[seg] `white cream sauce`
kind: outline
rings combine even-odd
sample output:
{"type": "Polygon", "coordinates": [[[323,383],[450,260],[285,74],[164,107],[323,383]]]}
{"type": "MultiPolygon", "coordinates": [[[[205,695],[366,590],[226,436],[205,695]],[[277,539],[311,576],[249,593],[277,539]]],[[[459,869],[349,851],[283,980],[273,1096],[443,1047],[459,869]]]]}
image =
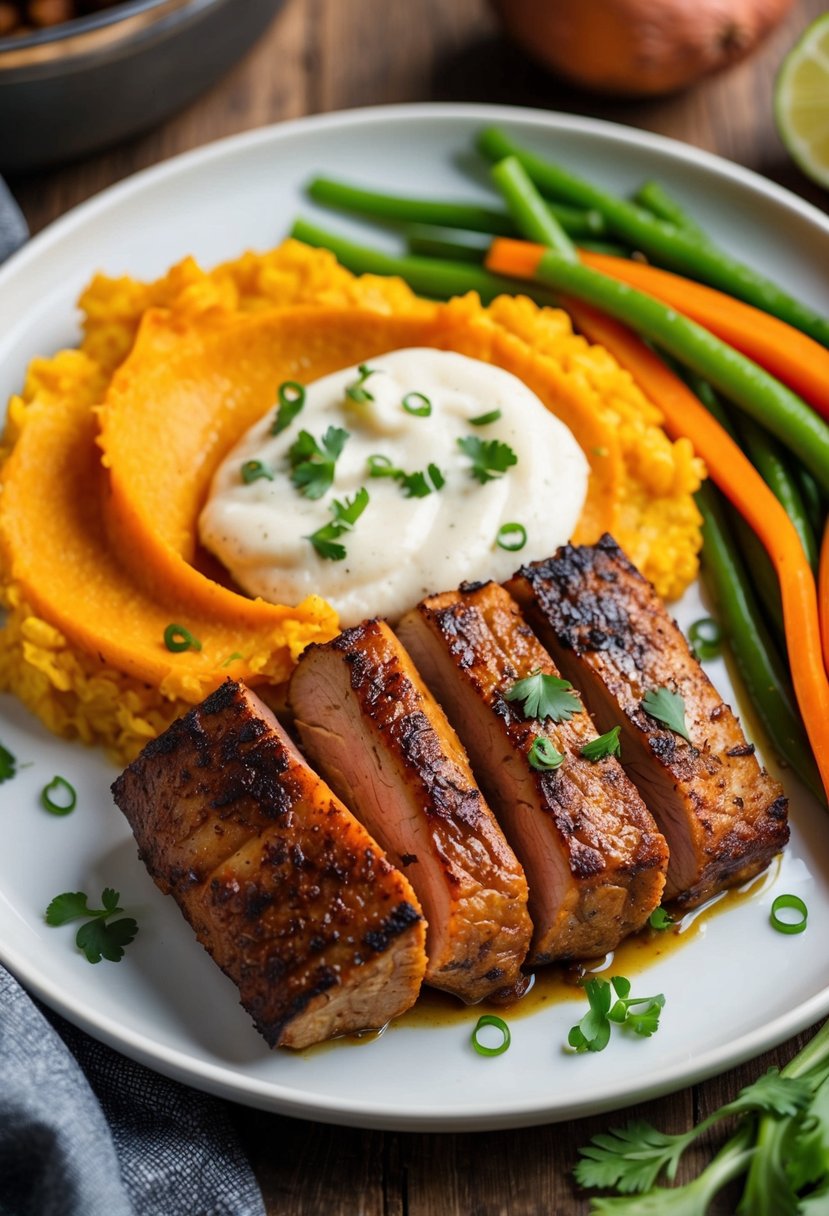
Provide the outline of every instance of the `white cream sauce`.
{"type": "Polygon", "coordinates": [[[202,542],[215,553],[245,591],[273,602],[294,603],[314,592],[333,603],[344,627],[374,615],[396,620],[423,597],[476,579],[507,579],[522,562],[547,557],[571,536],[585,501],[589,466],[571,433],[516,376],[495,366],[451,352],[428,348],[399,350],[367,361],[372,374],[364,378],[355,366],[308,384],[303,410],[280,435],[271,435],[275,408],[250,429],[219,467],[199,523],[202,542]],[[292,484],[289,450],[304,429],[319,443],[328,426],[341,427],[350,434],[336,463],[333,485],[318,499],[310,499],[292,484]],[[343,560],[323,559],[307,537],[332,521],[332,501],[350,502],[363,486],[370,502],[351,528],[338,539],[347,551],[343,560]],[[472,460],[458,447],[458,439],[467,437],[509,445],[518,459],[514,465],[482,485],[471,476],[472,460]],[[408,475],[436,464],[446,483],[424,497],[407,497],[400,479],[369,477],[368,458],[379,454],[408,475]],[[518,551],[506,551],[495,542],[500,528],[510,522],[526,528],[526,544],[518,551]],[[244,482],[241,468],[257,460],[272,476],[244,482]],[[424,408],[420,394],[431,402],[430,416],[416,416],[402,407],[408,394],[411,407],[424,408]],[[345,391],[358,384],[374,399],[355,403],[345,391]],[[499,410],[498,420],[478,427],[469,420],[499,410]]]}

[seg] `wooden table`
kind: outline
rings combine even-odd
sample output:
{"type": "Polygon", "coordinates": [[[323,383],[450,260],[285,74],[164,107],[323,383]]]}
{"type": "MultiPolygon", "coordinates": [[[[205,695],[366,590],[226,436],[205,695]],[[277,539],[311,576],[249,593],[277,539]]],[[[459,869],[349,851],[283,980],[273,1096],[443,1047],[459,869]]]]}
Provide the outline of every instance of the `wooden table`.
{"type": "MultiPolygon", "coordinates": [[[[829,196],[807,182],[788,159],[772,127],[771,82],[782,55],[810,19],[826,8],[823,0],[799,0],[785,23],[749,61],[678,96],[649,102],[600,100],[559,84],[501,40],[485,0],[289,0],[258,48],[207,96],[155,132],[81,163],[10,182],[34,231],[94,193],[134,171],[221,136],[300,115],[359,106],[429,100],[494,102],[537,106],[608,118],[673,136],[749,166],[825,207],[829,196]]],[[[240,1119],[271,1216],[570,1216],[587,1211],[587,1200],[569,1178],[578,1148],[596,1132],[620,1120],[612,1115],[529,1129],[473,1134],[399,1134],[337,1128],[241,1110],[240,1119]]],[[[665,1130],[684,1130],[773,1063],[784,1064],[805,1040],[804,1036],[737,1070],[664,1099],[631,1108],[624,1117],[644,1117],[665,1130]]],[[[693,1156],[680,1172],[681,1179],[694,1173],[693,1156]]],[[[715,1212],[734,1211],[727,1195],[715,1212]]]]}

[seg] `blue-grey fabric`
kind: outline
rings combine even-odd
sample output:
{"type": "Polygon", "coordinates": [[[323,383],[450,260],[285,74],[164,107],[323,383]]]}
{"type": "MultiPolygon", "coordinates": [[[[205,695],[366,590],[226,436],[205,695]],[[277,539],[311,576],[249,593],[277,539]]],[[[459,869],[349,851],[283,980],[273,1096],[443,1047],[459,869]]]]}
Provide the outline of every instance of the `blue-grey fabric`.
{"type": "MultiPolygon", "coordinates": [[[[32,999],[9,972],[0,967],[0,1216],[266,1216],[262,1196],[233,1123],[233,1105],[168,1080],[89,1037],[32,999]]],[[[0,178],[0,262],[16,250],[27,238],[26,221],[0,178]]],[[[78,966],[90,966],[79,954],[78,966]]]]}

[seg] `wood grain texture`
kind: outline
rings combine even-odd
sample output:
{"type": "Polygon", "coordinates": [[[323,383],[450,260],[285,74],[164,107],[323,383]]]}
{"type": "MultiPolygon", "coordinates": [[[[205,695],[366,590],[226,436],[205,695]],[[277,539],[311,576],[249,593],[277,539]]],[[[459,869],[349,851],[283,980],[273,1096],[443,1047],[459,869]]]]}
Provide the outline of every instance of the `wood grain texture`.
{"type": "MultiPolygon", "coordinates": [[[[773,79],[782,56],[810,19],[826,9],[825,0],[800,0],[775,34],[749,59],[723,75],[709,78],[684,93],[660,100],[615,102],[576,91],[532,64],[501,38],[486,0],[288,0],[257,48],[206,96],[159,129],[80,163],[10,182],[34,231],[75,205],[128,174],[216,138],[301,115],[369,105],[431,100],[507,103],[576,112],[634,125],[684,140],[749,166],[825,207],[829,196],[808,182],[789,161],[773,127],[771,104],[773,79]]],[[[668,1130],[684,1130],[773,1064],[783,1065],[807,1039],[802,1035],[778,1049],[706,1083],[620,1113],[555,1125],[496,1133],[425,1135],[371,1132],[317,1125],[241,1109],[238,1116],[264,1192],[269,1216],[579,1216],[588,1210],[588,1198],[574,1186],[570,1173],[579,1149],[594,1133],[637,1116],[668,1130]]],[[[682,1166],[681,1178],[689,1178],[705,1158],[706,1144],[682,1166]]],[[[721,1196],[711,1216],[734,1212],[734,1193],[721,1196]]],[[[555,1090],[557,1071],[573,1063],[565,1059],[550,1066],[550,1089],[555,1090]]]]}

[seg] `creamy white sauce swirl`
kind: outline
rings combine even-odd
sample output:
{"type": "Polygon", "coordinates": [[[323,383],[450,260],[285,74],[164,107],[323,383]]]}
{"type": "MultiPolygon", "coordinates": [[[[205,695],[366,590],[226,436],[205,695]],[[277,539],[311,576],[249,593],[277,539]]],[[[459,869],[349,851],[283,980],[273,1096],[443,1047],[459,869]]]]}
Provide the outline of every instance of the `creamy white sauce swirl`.
{"type": "MultiPolygon", "coordinates": [[[[249,430],[219,467],[200,520],[200,536],[247,593],[275,602],[292,604],[315,592],[334,604],[344,627],[374,615],[394,621],[426,595],[452,588],[465,580],[508,578],[521,563],[548,556],[571,536],[585,500],[589,467],[569,429],[516,377],[499,367],[452,352],[428,348],[398,350],[366,361],[373,373],[361,382],[374,400],[355,403],[345,390],[361,381],[359,367],[344,369],[308,385],[303,410],[282,434],[271,435],[274,409],[249,430]],[[319,442],[329,426],[341,427],[350,434],[336,463],[333,485],[317,500],[308,498],[292,484],[289,451],[303,429],[319,442]],[[339,561],[322,558],[307,537],[332,520],[331,502],[351,500],[362,486],[369,492],[369,504],[342,540],[347,556],[339,561]],[[482,485],[469,473],[473,463],[456,442],[468,436],[509,445],[518,459],[507,471],[482,485]],[[426,497],[407,497],[398,479],[369,477],[368,457],[382,455],[408,474],[437,465],[446,483],[426,497]],[[520,551],[506,551],[495,543],[500,529],[509,522],[526,529],[526,543],[520,551]],[[416,416],[402,407],[407,394],[422,394],[432,404],[429,417],[416,416]],[[274,478],[260,477],[246,484],[240,470],[249,461],[259,461],[274,478]],[[501,417],[486,426],[474,426],[469,420],[498,410],[501,417]]],[[[421,397],[411,397],[410,404],[422,408],[421,397]]]]}

